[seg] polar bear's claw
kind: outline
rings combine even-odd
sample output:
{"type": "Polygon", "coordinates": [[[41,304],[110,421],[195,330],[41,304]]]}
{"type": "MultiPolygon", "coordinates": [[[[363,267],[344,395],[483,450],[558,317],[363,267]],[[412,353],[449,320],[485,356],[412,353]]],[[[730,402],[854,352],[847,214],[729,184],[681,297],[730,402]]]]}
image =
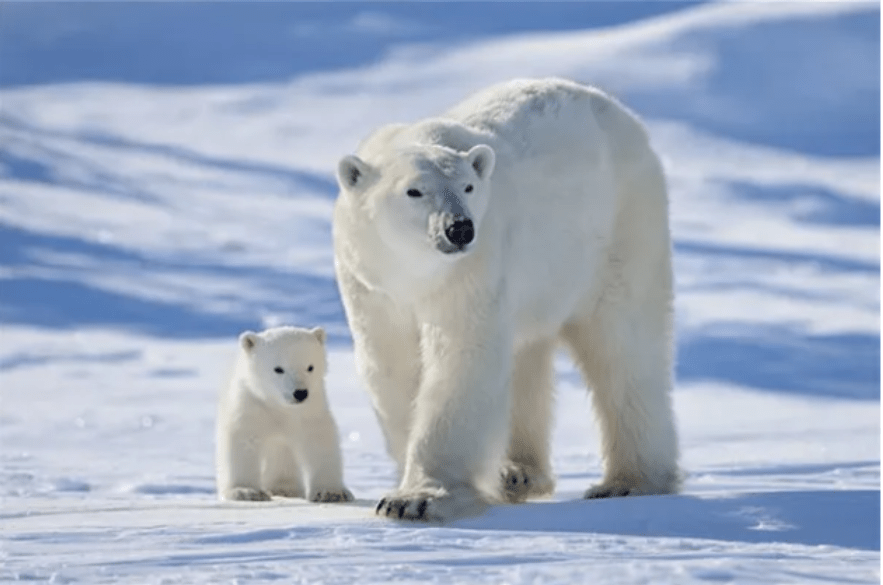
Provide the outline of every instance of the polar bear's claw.
{"type": "Polygon", "coordinates": [[[245,487],[240,487],[229,490],[225,495],[225,499],[229,500],[246,501],[267,501],[271,500],[271,495],[263,490],[245,487]]]}
{"type": "Polygon", "coordinates": [[[381,499],[375,509],[377,516],[396,519],[427,522],[445,522],[481,514],[488,508],[488,502],[472,486],[458,486],[451,489],[442,487],[407,491],[397,491],[381,499]]]}
{"type": "Polygon", "coordinates": [[[345,488],[338,490],[322,490],[314,492],[309,499],[313,502],[326,503],[337,503],[353,501],[354,497],[352,493],[345,488]]]}
{"type": "Polygon", "coordinates": [[[430,507],[431,496],[419,496],[415,498],[402,497],[394,498],[382,498],[375,509],[377,515],[397,519],[427,522],[441,520],[432,511],[430,507]]]}
{"type": "Polygon", "coordinates": [[[276,487],[269,491],[274,496],[289,498],[299,498],[303,497],[303,490],[298,487],[276,487]]]}

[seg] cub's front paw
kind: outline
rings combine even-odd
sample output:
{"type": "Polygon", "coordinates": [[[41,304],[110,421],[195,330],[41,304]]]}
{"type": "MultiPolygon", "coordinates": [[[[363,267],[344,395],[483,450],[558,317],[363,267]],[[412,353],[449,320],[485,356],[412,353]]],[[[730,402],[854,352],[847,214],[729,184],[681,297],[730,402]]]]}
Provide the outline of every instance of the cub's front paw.
{"type": "Polygon", "coordinates": [[[501,478],[504,496],[509,503],[520,503],[531,497],[541,497],[551,494],[554,490],[554,481],[549,476],[533,466],[514,463],[510,462],[501,469],[501,478]]]}
{"type": "Polygon", "coordinates": [[[237,487],[226,490],[223,495],[223,498],[227,500],[248,501],[267,501],[271,500],[271,495],[265,491],[260,489],[247,487],[237,487]]]}
{"type": "Polygon", "coordinates": [[[322,489],[312,490],[309,499],[311,502],[326,503],[332,503],[349,502],[354,500],[354,496],[349,490],[344,487],[334,489],[322,489]]]}

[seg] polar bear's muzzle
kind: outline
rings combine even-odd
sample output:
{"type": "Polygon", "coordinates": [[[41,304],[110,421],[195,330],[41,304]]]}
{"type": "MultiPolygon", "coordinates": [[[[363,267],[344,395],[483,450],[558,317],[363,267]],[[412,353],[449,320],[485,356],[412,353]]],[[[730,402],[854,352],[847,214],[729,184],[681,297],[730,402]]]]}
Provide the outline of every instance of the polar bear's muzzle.
{"type": "Polygon", "coordinates": [[[472,220],[467,217],[458,215],[454,217],[452,222],[444,228],[444,232],[445,236],[449,243],[461,250],[467,245],[473,241],[474,237],[474,226],[472,220]]]}
{"type": "Polygon", "coordinates": [[[473,222],[468,216],[460,214],[442,213],[437,215],[430,220],[430,234],[437,249],[444,254],[452,254],[464,251],[475,238],[475,227],[473,222]]]}
{"type": "Polygon", "coordinates": [[[299,404],[303,402],[307,399],[309,393],[307,389],[295,389],[289,397],[289,401],[294,404],[299,404]]]}
{"type": "Polygon", "coordinates": [[[475,239],[476,229],[469,212],[463,202],[451,189],[446,188],[436,197],[435,204],[439,206],[436,211],[430,215],[428,228],[430,237],[437,250],[445,254],[463,253],[475,239]]]}

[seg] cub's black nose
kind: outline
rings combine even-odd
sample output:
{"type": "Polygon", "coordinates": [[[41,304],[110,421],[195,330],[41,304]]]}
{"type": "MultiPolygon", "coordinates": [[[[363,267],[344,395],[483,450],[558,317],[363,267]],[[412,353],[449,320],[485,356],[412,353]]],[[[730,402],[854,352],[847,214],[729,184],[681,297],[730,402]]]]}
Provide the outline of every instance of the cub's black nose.
{"type": "Polygon", "coordinates": [[[469,219],[458,215],[454,222],[445,229],[445,235],[452,244],[461,248],[473,241],[474,237],[474,229],[473,222],[469,219]]]}
{"type": "Polygon", "coordinates": [[[299,403],[304,401],[308,395],[308,389],[298,389],[294,391],[293,395],[295,402],[299,403]]]}

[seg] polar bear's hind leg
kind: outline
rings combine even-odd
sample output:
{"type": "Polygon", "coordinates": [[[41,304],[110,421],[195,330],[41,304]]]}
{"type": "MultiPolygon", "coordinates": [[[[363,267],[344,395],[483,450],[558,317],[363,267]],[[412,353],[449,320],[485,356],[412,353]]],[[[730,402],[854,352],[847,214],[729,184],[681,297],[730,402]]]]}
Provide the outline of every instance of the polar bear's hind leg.
{"type": "Polygon", "coordinates": [[[586,497],[673,493],[679,488],[677,437],[671,400],[672,372],[671,327],[671,274],[665,245],[660,245],[660,258],[644,256],[640,261],[621,257],[610,261],[608,285],[589,317],[574,317],[562,330],[562,338],[571,350],[592,391],[593,406],[600,427],[604,477],[602,483],[586,492],[586,497]]]}
{"type": "Polygon", "coordinates": [[[507,458],[501,471],[503,493],[508,502],[517,503],[531,497],[538,497],[552,494],[555,484],[552,476],[549,449],[554,387],[553,356],[555,344],[549,340],[542,340],[528,344],[516,352],[512,381],[512,393],[511,432],[507,458]]]}

